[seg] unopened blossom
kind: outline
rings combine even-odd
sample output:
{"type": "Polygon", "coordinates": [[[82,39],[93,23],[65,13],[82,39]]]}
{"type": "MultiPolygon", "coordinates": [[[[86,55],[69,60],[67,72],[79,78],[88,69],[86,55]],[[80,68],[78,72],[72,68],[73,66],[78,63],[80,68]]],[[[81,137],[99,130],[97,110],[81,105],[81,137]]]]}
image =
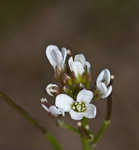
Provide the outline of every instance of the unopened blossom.
{"type": "Polygon", "coordinates": [[[90,72],[91,66],[92,65],[88,62],[83,54],[79,54],[75,55],[74,61],[76,61],[80,62],[83,66],[83,67],[87,69],[87,72],[90,72]]]}
{"type": "Polygon", "coordinates": [[[91,66],[89,62],[85,60],[87,59],[85,57],[83,54],[79,54],[75,56],[73,61],[73,57],[70,57],[68,61],[69,66],[71,71],[74,72],[74,73],[77,78],[80,74],[80,77],[87,69],[87,72],[91,72],[90,71],[91,66]]]}
{"type": "Polygon", "coordinates": [[[84,117],[85,117],[90,119],[95,118],[96,114],[96,109],[95,105],[91,104],[90,103],[93,98],[93,92],[89,90],[84,89],[80,91],[77,96],[76,100],[75,100],[71,97],[65,94],[60,94],[56,97],[56,101],[55,105],[59,108],[63,110],[65,112],[69,112],[70,115],[73,120],[80,120],[84,117]]]}
{"type": "Polygon", "coordinates": [[[111,78],[110,71],[107,69],[105,69],[101,71],[97,78],[96,82],[97,90],[99,93],[100,98],[105,99],[106,98],[111,94],[112,90],[112,85],[110,85],[111,78]]]}
{"type": "Polygon", "coordinates": [[[89,124],[88,126],[87,124],[85,127],[86,130],[89,130],[90,128],[89,124]]]}
{"type": "Polygon", "coordinates": [[[60,115],[64,116],[64,111],[62,109],[58,108],[54,105],[48,106],[48,102],[46,98],[42,98],[41,101],[41,106],[48,112],[52,115],[56,117],[60,115]]]}
{"type": "Polygon", "coordinates": [[[47,93],[51,96],[54,96],[59,93],[59,89],[58,85],[54,84],[48,84],[46,88],[47,93]]]}
{"type": "Polygon", "coordinates": [[[47,45],[46,51],[46,55],[50,63],[54,69],[55,71],[56,69],[56,68],[60,70],[60,71],[63,70],[64,70],[66,57],[67,57],[67,49],[66,48],[62,48],[61,51],[60,51],[58,47],[54,45],[49,45],[48,47],[47,45]]]}
{"type": "Polygon", "coordinates": [[[68,84],[66,85],[72,85],[72,78],[68,75],[65,73],[63,73],[62,77],[62,81],[64,85],[68,84]]]}

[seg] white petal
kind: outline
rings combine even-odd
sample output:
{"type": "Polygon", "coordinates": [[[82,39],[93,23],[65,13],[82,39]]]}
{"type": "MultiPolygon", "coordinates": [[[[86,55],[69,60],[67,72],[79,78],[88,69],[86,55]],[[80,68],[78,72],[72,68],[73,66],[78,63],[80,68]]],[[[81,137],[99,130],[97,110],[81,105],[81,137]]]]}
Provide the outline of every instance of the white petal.
{"type": "Polygon", "coordinates": [[[87,68],[87,72],[90,72],[91,68],[91,64],[87,61],[86,60],[85,64],[87,68]]]}
{"type": "Polygon", "coordinates": [[[97,78],[97,79],[96,83],[99,84],[100,82],[104,82],[107,86],[110,82],[110,71],[107,69],[105,69],[101,71],[97,78]]]}
{"type": "Polygon", "coordinates": [[[47,102],[46,103],[48,102],[46,98],[41,98],[40,102],[41,100],[41,103],[47,102]]]}
{"type": "Polygon", "coordinates": [[[108,90],[105,84],[100,82],[100,83],[97,84],[97,90],[98,90],[100,94],[105,95],[103,94],[107,93],[107,89],[108,90]]]}
{"type": "Polygon", "coordinates": [[[57,65],[60,69],[61,68],[63,61],[63,57],[60,51],[57,46],[53,45],[49,45],[46,49],[46,55],[50,63],[50,64],[53,66],[54,70],[57,65]]]}
{"type": "Polygon", "coordinates": [[[86,61],[85,56],[82,54],[77,54],[74,59],[74,61],[78,61],[79,62],[84,66],[86,61]]]}
{"type": "Polygon", "coordinates": [[[66,60],[67,54],[67,49],[65,48],[60,49],[62,50],[63,61],[63,65],[64,65],[66,60]]]}
{"type": "Polygon", "coordinates": [[[112,85],[110,85],[107,90],[107,92],[103,95],[100,97],[104,99],[106,98],[111,94],[112,90],[112,85]]]}
{"type": "Polygon", "coordinates": [[[80,91],[77,96],[77,101],[80,101],[78,102],[82,101],[88,104],[90,103],[93,97],[93,92],[89,90],[84,89],[80,91]]]}
{"type": "Polygon", "coordinates": [[[42,104],[41,105],[48,113],[49,111],[49,109],[46,105],[42,104]]]}
{"type": "Polygon", "coordinates": [[[76,61],[73,61],[73,59],[71,56],[68,61],[68,62],[71,72],[75,72],[74,73],[77,78],[78,75],[82,75],[84,72],[85,71],[83,66],[80,62],[76,61]]]}
{"type": "Polygon", "coordinates": [[[65,115],[65,111],[63,109],[59,108],[57,109],[59,110],[61,115],[64,117],[65,115]]]}
{"type": "Polygon", "coordinates": [[[111,77],[109,69],[104,69],[104,80],[106,81],[106,85],[109,85],[110,83],[111,77]]]}
{"type": "Polygon", "coordinates": [[[55,108],[57,107],[53,105],[49,107],[49,111],[52,115],[57,116],[61,114],[60,110],[57,108],[55,108]]]}
{"type": "Polygon", "coordinates": [[[74,63],[73,61],[73,65],[72,68],[73,66],[73,71],[76,77],[78,77],[78,75],[82,75],[84,72],[85,71],[83,65],[79,62],[75,61],[74,63]]]}
{"type": "Polygon", "coordinates": [[[41,106],[47,111],[49,111],[47,106],[45,104],[49,103],[48,102],[46,98],[41,98],[41,106]]]}
{"type": "Polygon", "coordinates": [[[71,110],[71,106],[74,101],[73,100],[71,97],[65,94],[61,94],[57,96],[56,97],[56,105],[57,107],[62,109],[66,112],[69,112],[71,110]]]}
{"type": "Polygon", "coordinates": [[[80,120],[84,117],[84,113],[80,112],[82,113],[79,112],[76,112],[72,110],[69,112],[72,119],[75,120],[80,120]]]}
{"type": "Polygon", "coordinates": [[[71,56],[68,61],[69,67],[72,73],[73,69],[73,58],[71,56]]]}
{"type": "Polygon", "coordinates": [[[101,71],[98,76],[96,82],[97,85],[101,83],[103,79],[104,75],[104,71],[101,71]]]}
{"type": "Polygon", "coordinates": [[[87,109],[84,113],[84,116],[87,118],[91,119],[96,117],[96,106],[92,104],[88,104],[87,106],[86,104],[87,109]]]}

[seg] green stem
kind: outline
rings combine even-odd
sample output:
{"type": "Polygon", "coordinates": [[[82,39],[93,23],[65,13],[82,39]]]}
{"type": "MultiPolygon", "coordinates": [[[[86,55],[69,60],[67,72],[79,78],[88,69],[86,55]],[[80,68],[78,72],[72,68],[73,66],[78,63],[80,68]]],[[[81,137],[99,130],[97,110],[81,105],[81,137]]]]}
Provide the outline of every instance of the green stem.
{"type": "Polygon", "coordinates": [[[57,121],[57,125],[62,128],[67,129],[74,132],[75,133],[79,135],[81,135],[80,131],[76,128],[71,126],[72,125],[67,124],[63,121],[59,119],[57,121]]]}
{"type": "Polygon", "coordinates": [[[107,102],[107,110],[105,119],[102,124],[94,139],[92,143],[93,147],[96,145],[96,144],[101,138],[102,137],[105,130],[107,128],[111,121],[110,122],[112,111],[112,94],[108,97],[107,102]]]}
{"type": "Polygon", "coordinates": [[[95,146],[97,142],[101,139],[105,130],[108,126],[110,123],[110,121],[105,120],[102,125],[97,134],[93,141],[93,146],[95,146]]]}
{"type": "Polygon", "coordinates": [[[55,150],[62,150],[61,146],[57,143],[57,141],[47,130],[47,129],[40,125],[38,121],[35,119],[27,112],[21,107],[15,103],[12,99],[2,92],[0,92],[0,96],[2,99],[3,100],[11,107],[15,110],[27,120],[36,128],[39,129],[42,134],[46,137],[49,142],[53,147],[55,150]]]}
{"type": "Polygon", "coordinates": [[[87,138],[86,138],[82,136],[81,136],[82,150],[93,150],[90,144],[90,143],[87,138]]]}
{"type": "Polygon", "coordinates": [[[88,119],[87,118],[83,118],[81,121],[82,125],[80,130],[81,130],[82,135],[81,136],[82,150],[92,150],[91,143],[89,140],[90,136],[89,138],[90,135],[88,131],[87,133],[86,127],[88,124],[88,119]]]}

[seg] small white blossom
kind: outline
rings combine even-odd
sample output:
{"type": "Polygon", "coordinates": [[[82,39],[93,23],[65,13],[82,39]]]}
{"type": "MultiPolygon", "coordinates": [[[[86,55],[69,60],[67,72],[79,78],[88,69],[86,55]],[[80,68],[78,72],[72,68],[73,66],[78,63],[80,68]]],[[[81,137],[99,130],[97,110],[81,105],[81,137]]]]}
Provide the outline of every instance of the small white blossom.
{"type": "Polygon", "coordinates": [[[75,56],[74,60],[73,61],[73,57],[70,57],[68,61],[69,66],[71,71],[74,72],[75,76],[78,77],[78,75],[82,75],[85,71],[86,68],[88,73],[89,71],[90,73],[90,70],[91,66],[89,62],[85,60],[87,59],[85,57],[83,54],[79,54],[75,56]]]}
{"type": "Polygon", "coordinates": [[[47,93],[51,96],[55,96],[53,95],[56,94],[58,91],[58,85],[54,84],[48,84],[46,88],[47,93]]]}
{"type": "Polygon", "coordinates": [[[54,105],[48,106],[47,104],[48,102],[46,98],[42,98],[41,101],[41,106],[48,112],[52,115],[56,117],[60,115],[64,116],[65,115],[63,110],[59,108],[58,108],[54,105]]]}
{"type": "Polygon", "coordinates": [[[92,119],[90,118],[95,118],[96,114],[96,107],[92,104],[90,104],[91,101],[93,97],[93,92],[85,89],[84,89],[80,91],[77,96],[77,100],[76,101],[71,97],[65,94],[60,94],[56,97],[56,101],[55,105],[59,108],[60,108],[65,112],[69,112],[70,115],[73,120],[80,120],[84,117],[88,118],[92,119]]]}
{"type": "Polygon", "coordinates": [[[85,56],[82,54],[79,54],[75,55],[74,61],[76,61],[80,62],[83,66],[83,67],[87,69],[87,72],[90,72],[91,66],[91,64],[87,61],[86,60],[85,56]]]}
{"type": "Polygon", "coordinates": [[[46,55],[50,63],[54,69],[55,71],[56,67],[60,70],[63,70],[65,66],[65,62],[67,55],[67,49],[66,48],[62,48],[61,51],[60,51],[58,47],[54,45],[49,45],[48,47],[47,45],[46,51],[46,55]]]}
{"type": "Polygon", "coordinates": [[[111,78],[110,71],[107,69],[105,69],[101,71],[97,78],[96,83],[97,89],[101,98],[104,99],[106,98],[111,94],[112,90],[112,85],[109,85],[111,80],[111,78]]]}

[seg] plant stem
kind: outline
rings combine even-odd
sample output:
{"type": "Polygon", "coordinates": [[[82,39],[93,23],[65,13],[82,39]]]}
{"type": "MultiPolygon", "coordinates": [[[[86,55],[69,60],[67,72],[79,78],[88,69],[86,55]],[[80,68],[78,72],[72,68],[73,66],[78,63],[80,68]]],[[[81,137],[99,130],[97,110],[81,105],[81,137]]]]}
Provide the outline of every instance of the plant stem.
{"type": "Polygon", "coordinates": [[[111,120],[112,108],[112,94],[108,97],[107,102],[107,110],[105,118],[105,120],[111,120]]]}
{"type": "Polygon", "coordinates": [[[75,133],[79,135],[81,135],[80,131],[76,128],[71,126],[72,125],[67,124],[63,121],[59,119],[57,121],[57,125],[62,128],[67,129],[74,132],[75,133]]]}
{"type": "Polygon", "coordinates": [[[88,124],[88,119],[87,118],[83,118],[81,121],[82,125],[80,129],[81,131],[81,137],[80,135],[82,146],[82,150],[92,150],[91,143],[89,140],[90,136],[89,138],[89,133],[86,129],[86,127],[88,124]]]}
{"type": "Polygon", "coordinates": [[[102,137],[105,130],[108,126],[110,123],[110,121],[107,121],[105,120],[102,125],[97,134],[94,140],[93,141],[93,146],[97,145],[96,144],[101,138],[102,137]]]}
{"type": "Polygon", "coordinates": [[[82,136],[81,137],[82,149],[83,150],[93,150],[87,138],[86,138],[82,136]]]}
{"type": "Polygon", "coordinates": [[[56,139],[51,135],[45,127],[41,126],[39,122],[35,119],[26,111],[21,107],[15,103],[12,99],[2,92],[0,92],[0,98],[3,100],[11,107],[15,110],[27,120],[36,128],[39,129],[42,134],[46,137],[49,142],[53,147],[55,150],[62,150],[61,146],[58,144],[56,139]]]}
{"type": "Polygon", "coordinates": [[[110,119],[111,119],[112,109],[112,94],[108,97],[107,102],[107,110],[105,119],[102,124],[102,125],[96,135],[92,143],[93,147],[95,147],[96,143],[100,140],[105,130],[111,122],[110,119]]]}

